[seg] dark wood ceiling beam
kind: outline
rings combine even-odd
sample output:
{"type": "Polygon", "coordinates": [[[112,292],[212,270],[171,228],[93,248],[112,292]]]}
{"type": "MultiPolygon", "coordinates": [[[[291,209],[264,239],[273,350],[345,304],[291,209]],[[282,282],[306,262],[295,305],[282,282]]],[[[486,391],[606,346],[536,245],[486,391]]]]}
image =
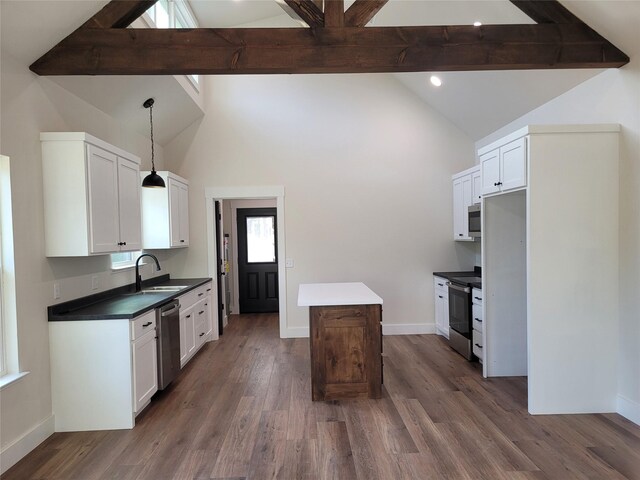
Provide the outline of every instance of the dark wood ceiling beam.
{"type": "Polygon", "coordinates": [[[569,23],[578,24],[583,24],[582,21],[556,0],[510,0],[512,3],[538,24],[546,24],[550,23],[557,24],[565,24],[569,23]]]}
{"type": "Polygon", "coordinates": [[[344,25],[345,12],[344,9],[344,0],[325,0],[324,5],[324,23],[325,27],[343,27],[344,25]]]}
{"type": "Polygon", "coordinates": [[[285,12],[295,19],[299,19],[305,22],[310,27],[315,28],[324,26],[324,15],[322,11],[313,0],[275,0],[282,7],[285,12]]]}
{"type": "Polygon", "coordinates": [[[384,5],[389,1],[387,0],[355,0],[355,2],[349,7],[345,13],[345,26],[354,27],[363,27],[367,25],[384,5]]]}
{"type": "Polygon", "coordinates": [[[629,57],[584,25],[568,24],[558,25],[527,25],[448,26],[336,28],[177,29],[88,29],[77,31],[32,65],[31,70],[40,75],[118,75],[347,73],[532,69],[619,67],[629,62],[629,57]]]}
{"type": "Polygon", "coordinates": [[[95,15],[79,28],[126,28],[158,1],[156,0],[115,0],[110,2],[95,15]]]}

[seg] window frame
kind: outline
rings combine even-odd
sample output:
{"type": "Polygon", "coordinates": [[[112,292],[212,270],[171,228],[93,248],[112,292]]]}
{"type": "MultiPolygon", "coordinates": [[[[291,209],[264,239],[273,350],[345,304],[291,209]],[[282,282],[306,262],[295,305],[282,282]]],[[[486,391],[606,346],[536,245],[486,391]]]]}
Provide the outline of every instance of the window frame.
{"type": "Polygon", "coordinates": [[[114,253],[110,254],[111,270],[114,271],[118,271],[135,267],[135,263],[137,259],[143,252],[142,250],[138,251],[122,252],[114,253]],[[129,254],[129,259],[127,260],[114,262],[113,257],[115,255],[120,255],[122,254],[129,254]]]}

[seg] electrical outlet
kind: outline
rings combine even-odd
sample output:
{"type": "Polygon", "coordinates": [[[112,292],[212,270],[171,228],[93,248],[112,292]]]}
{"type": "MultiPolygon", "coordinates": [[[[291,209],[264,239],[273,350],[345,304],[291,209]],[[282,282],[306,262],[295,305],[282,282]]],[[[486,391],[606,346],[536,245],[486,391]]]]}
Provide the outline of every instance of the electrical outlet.
{"type": "Polygon", "coordinates": [[[293,268],[294,266],[294,260],[291,258],[286,258],[285,260],[285,264],[286,268],[293,268]]]}
{"type": "Polygon", "coordinates": [[[98,277],[97,275],[93,275],[91,278],[91,286],[92,290],[97,290],[98,288],[98,277]]]}
{"type": "Polygon", "coordinates": [[[59,299],[61,298],[60,287],[59,283],[54,283],[53,288],[53,296],[55,300],[59,299]]]}

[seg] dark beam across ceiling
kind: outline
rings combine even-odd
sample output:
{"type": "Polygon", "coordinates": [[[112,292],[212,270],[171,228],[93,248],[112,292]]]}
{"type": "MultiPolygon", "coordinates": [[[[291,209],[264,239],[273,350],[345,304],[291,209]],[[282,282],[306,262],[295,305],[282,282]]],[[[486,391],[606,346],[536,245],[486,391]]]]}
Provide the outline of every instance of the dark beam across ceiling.
{"type": "Polygon", "coordinates": [[[156,0],[113,0],[91,19],[31,65],[31,70],[40,75],[123,75],[345,73],[494,70],[621,67],[630,61],[626,55],[580,20],[555,0],[510,0],[539,24],[533,25],[364,27],[387,0],[358,0],[344,13],[344,0],[325,0],[323,13],[313,0],[281,0],[312,28],[262,28],[124,29],[156,0]]]}
{"type": "Polygon", "coordinates": [[[628,57],[585,25],[567,24],[560,25],[543,24],[535,25],[450,26],[349,28],[345,27],[313,29],[301,28],[164,29],[85,29],[64,40],[32,65],[31,70],[40,75],[129,75],[207,74],[348,73],[491,70],[620,67],[629,61],[628,57]]]}

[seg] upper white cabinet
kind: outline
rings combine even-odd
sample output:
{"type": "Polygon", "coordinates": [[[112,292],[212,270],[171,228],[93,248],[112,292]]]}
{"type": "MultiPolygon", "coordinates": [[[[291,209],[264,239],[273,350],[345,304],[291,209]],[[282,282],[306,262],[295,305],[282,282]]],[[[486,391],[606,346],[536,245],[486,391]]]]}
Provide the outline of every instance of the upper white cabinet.
{"type": "Polygon", "coordinates": [[[481,169],[481,195],[489,195],[495,193],[508,191],[526,187],[527,183],[527,158],[526,137],[521,137],[499,146],[495,143],[489,146],[479,150],[480,163],[481,169]]]}
{"type": "MultiPolygon", "coordinates": [[[[188,205],[189,187],[186,179],[167,171],[158,171],[157,173],[165,182],[166,188],[155,188],[143,189],[142,194],[143,216],[142,220],[143,244],[144,249],[161,249],[185,247],[189,245],[189,210],[188,205]]],[[[140,172],[140,178],[144,178],[150,172],[140,172]]]]}
{"type": "Polygon", "coordinates": [[[140,250],[142,243],[139,169],[140,159],[135,156],[83,132],[41,133],[45,227],[46,255],[50,257],[67,256],[83,256],[140,250]]]}
{"type": "Polygon", "coordinates": [[[474,239],[469,236],[468,227],[468,207],[475,203],[474,183],[474,179],[478,174],[479,170],[477,166],[457,174],[452,177],[453,185],[453,216],[454,240],[463,241],[473,241],[474,239]]]}

